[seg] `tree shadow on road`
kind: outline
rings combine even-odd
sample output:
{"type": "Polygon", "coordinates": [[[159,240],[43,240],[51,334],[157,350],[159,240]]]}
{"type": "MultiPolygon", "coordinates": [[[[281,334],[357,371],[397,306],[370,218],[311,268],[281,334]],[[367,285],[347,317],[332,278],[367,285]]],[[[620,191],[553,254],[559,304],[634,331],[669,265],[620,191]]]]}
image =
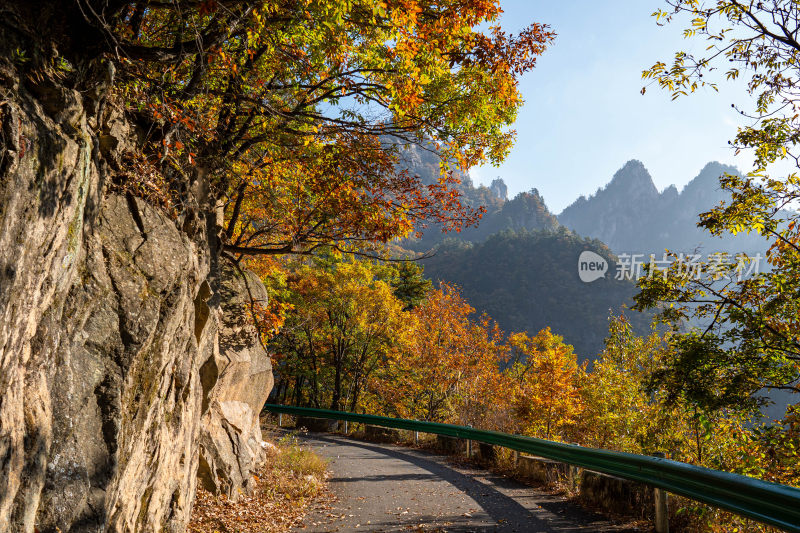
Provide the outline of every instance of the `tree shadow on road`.
{"type": "MultiPolygon", "coordinates": [[[[492,485],[480,481],[471,475],[460,472],[440,461],[444,458],[439,456],[426,458],[420,450],[402,450],[390,445],[375,445],[345,438],[313,433],[308,435],[313,440],[334,445],[355,447],[410,463],[432,474],[379,474],[350,478],[334,478],[333,483],[344,483],[360,481],[390,481],[442,479],[474,500],[495,523],[489,530],[494,531],[528,531],[565,533],[569,532],[606,530],[608,522],[600,516],[583,510],[561,498],[540,493],[531,495],[531,509],[497,489],[514,490],[526,489],[531,492],[535,490],[508,478],[487,472],[480,475],[492,485]]],[[[466,525],[462,517],[452,517],[453,524],[446,529],[450,531],[483,531],[485,528],[466,525]]],[[[448,518],[438,517],[438,521],[448,518]]]]}

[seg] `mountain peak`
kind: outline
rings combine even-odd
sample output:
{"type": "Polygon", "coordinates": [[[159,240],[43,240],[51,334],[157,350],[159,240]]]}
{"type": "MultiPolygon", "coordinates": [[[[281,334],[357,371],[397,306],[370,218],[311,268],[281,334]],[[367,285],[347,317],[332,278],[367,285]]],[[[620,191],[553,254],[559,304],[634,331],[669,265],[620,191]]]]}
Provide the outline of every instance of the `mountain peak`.
{"type": "Polygon", "coordinates": [[[679,199],[679,193],[677,187],[673,184],[665,188],[661,193],[662,200],[667,201],[673,201],[679,199]]]}
{"type": "Polygon", "coordinates": [[[504,201],[508,201],[508,190],[507,186],[502,178],[498,177],[492,181],[489,187],[490,191],[494,194],[500,199],[504,201]]]}
{"type": "Polygon", "coordinates": [[[601,210],[616,209],[628,204],[632,201],[639,205],[646,203],[651,200],[658,198],[659,193],[649,173],[641,161],[632,158],[622,166],[614,175],[611,181],[604,187],[600,188],[592,195],[588,197],[582,196],[563,210],[559,217],[571,221],[573,216],[587,205],[604,206],[601,210]]]}
{"type": "MultiPolygon", "coordinates": [[[[579,234],[600,239],[616,252],[629,253],[636,251],[641,253],[662,251],[666,248],[678,251],[690,251],[709,242],[711,236],[697,225],[699,213],[705,212],[730,196],[726,191],[721,190],[719,178],[724,173],[737,174],[736,168],[717,162],[712,162],[705,165],[698,175],[687,184],[680,193],[674,185],[665,188],[663,192],[659,193],[641,162],[631,159],[616,173],[610,183],[588,199],[577,200],[557,217],[561,223],[579,234]]],[[[756,236],[737,235],[714,240],[713,245],[714,250],[734,252],[763,250],[763,242],[756,236]]]]}
{"type": "Polygon", "coordinates": [[[615,173],[610,183],[603,189],[608,192],[622,190],[631,195],[653,197],[658,196],[658,191],[649,173],[641,161],[632,158],[615,173]]]}
{"type": "Polygon", "coordinates": [[[713,195],[715,191],[719,191],[719,177],[726,173],[731,174],[739,175],[740,173],[736,167],[714,161],[706,164],[695,178],[686,184],[680,194],[697,194],[699,190],[713,195]]]}

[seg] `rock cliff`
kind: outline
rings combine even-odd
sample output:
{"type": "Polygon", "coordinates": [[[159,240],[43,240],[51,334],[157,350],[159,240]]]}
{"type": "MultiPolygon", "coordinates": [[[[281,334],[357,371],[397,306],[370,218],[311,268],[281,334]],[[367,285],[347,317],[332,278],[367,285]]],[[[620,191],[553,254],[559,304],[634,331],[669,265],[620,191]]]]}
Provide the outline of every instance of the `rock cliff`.
{"type": "Polygon", "coordinates": [[[222,304],[219,337],[219,351],[201,367],[201,381],[215,382],[204,402],[200,439],[200,459],[199,480],[208,491],[223,493],[233,500],[253,488],[253,471],[264,459],[259,419],[259,414],[273,386],[273,377],[269,355],[259,341],[259,333],[250,317],[252,305],[266,305],[267,293],[262,283],[253,273],[236,269],[227,264],[222,271],[220,291],[222,304]]]}
{"type": "Polygon", "coordinates": [[[0,532],[142,532],[183,531],[191,510],[200,463],[215,464],[212,481],[229,495],[246,489],[259,456],[260,433],[256,416],[272,384],[269,360],[240,310],[251,293],[265,299],[264,289],[252,275],[245,288],[232,272],[221,269],[215,242],[220,227],[213,208],[196,194],[177,217],[133,195],[111,192],[108,187],[113,163],[124,150],[136,150],[136,129],[104,102],[114,66],[96,63],[80,87],[66,87],[46,77],[21,76],[5,59],[0,63],[0,532]],[[228,433],[228,449],[219,443],[219,425],[228,433]]]}

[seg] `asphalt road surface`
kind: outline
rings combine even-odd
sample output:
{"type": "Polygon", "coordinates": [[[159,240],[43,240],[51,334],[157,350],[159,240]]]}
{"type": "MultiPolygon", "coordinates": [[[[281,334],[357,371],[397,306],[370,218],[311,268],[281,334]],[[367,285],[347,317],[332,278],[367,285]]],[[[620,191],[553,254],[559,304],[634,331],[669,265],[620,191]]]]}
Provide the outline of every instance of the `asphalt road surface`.
{"type": "Polygon", "coordinates": [[[445,457],[414,449],[354,440],[331,434],[310,433],[298,436],[323,456],[330,459],[330,487],[337,501],[313,508],[305,518],[301,531],[312,532],[391,531],[482,532],[541,532],[545,533],[598,532],[632,532],[641,530],[615,524],[560,497],[483,470],[454,464],[445,457]]]}

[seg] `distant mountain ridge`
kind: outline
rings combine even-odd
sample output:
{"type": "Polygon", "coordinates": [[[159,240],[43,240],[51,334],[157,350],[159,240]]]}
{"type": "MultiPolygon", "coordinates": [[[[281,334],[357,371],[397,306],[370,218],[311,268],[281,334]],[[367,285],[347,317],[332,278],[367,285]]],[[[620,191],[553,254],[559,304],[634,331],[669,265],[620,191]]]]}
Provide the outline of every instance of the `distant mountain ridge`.
{"type": "MultiPolygon", "coordinates": [[[[425,229],[421,238],[409,239],[402,243],[403,247],[417,251],[428,251],[449,238],[472,242],[482,242],[490,236],[504,230],[539,230],[554,231],[560,227],[558,220],[548,209],[543,198],[536,189],[520,193],[510,200],[507,199],[508,189],[504,181],[499,177],[493,180],[488,188],[482,185],[476,186],[469,175],[455,170],[452,174],[462,182],[455,187],[461,194],[461,203],[474,208],[482,206],[487,210],[477,227],[465,227],[459,232],[446,234],[441,232],[440,226],[433,224],[425,229]]],[[[436,183],[440,175],[439,159],[436,154],[415,145],[410,145],[400,150],[400,168],[418,176],[424,184],[436,183]]]]}
{"type": "MultiPolygon", "coordinates": [[[[609,183],[588,197],[582,195],[557,216],[550,212],[544,199],[535,188],[508,199],[508,187],[500,177],[493,180],[489,187],[475,184],[468,174],[454,171],[454,175],[462,182],[455,187],[461,194],[463,203],[472,207],[485,206],[486,212],[477,227],[464,228],[458,233],[443,234],[437,224],[424,228],[422,238],[404,240],[403,246],[418,251],[431,250],[446,239],[478,243],[501,231],[555,231],[562,225],[582,236],[600,240],[616,254],[661,254],[666,248],[676,252],[708,254],[716,251],[753,254],[765,252],[765,241],[756,234],[715,237],[697,226],[700,213],[706,212],[729,197],[720,187],[719,177],[725,173],[740,174],[735,167],[711,161],[680,191],[674,184],[660,192],[642,162],[632,158],[616,172],[609,183]]],[[[423,183],[434,183],[439,177],[439,157],[433,152],[413,145],[400,150],[400,166],[419,176],[423,183]]]]}
{"type": "MultiPolygon", "coordinates": [[[[720,188],[718,178],[725,173],[738,173],[734,167],[711,161],[680,191],[673,185],[660,192],[641,161],[630,160],[616,173],[608,184],[589,197],[580,197],[557,217],[549,211],[543,198],[535,188],[507,199],[507,187],[501,178],[494,179],[489,187],[474,185],[468,174],[456,173],[461,182],[457,187],[466,205],[486,207],[486,212],[477,228],[465,228],[459,233],[443,234],[438,227],[427,228],[421,238],[404,240],[400,246],[420,252],[435,250],[435,255],[423,261],[428,278],[457,284],[478,312],[488,312],[505,331],[535,331],[548,326],[574,346],[581,359],[592,359],[602,349],[609,312],[628,314],[638,334],[647,333],[651,316],[628,310],[637,291],[634,281],[616,279],[616,254],[635,254],[660,254],[667,248],[679,252],[692,253],[700,246],[700,254],[715,251],[763,253],[765,241],[757,235],[716,238],[696,226],[701,214],[728,197],[720,188]],[[611,267],[605,277],[587,284],[578,278],[578,259],[583,251],[590,251],[602,257],[611,267]]],[[[435,154],[418,147],[401,150],[401,164],[425,183],[434,183],[439,177],[439,159],[435,154]]]]}
{"type": "Polygon", "coordinates": [[[716,238],[697,226],[700,213],[708,211],[720,202],[728,198],[728,194],[720,188],[718,178],[726,173],[739,175],[737,168],[711,161],[679,192],[673,184],[660,193],[643,164],[637,160],[629,160],[614,176],[608,184],[589,197],[581,196],[557,216],[559,222],[581,235],[601,240],[616,253],[660,253],[666,248],[678,252],[693,252],[697,247],[704,253],[719,251],[732,253],[741,252],[752,253],[764,250],[764,240],[757,235],[741,235],[716,238]]]}

